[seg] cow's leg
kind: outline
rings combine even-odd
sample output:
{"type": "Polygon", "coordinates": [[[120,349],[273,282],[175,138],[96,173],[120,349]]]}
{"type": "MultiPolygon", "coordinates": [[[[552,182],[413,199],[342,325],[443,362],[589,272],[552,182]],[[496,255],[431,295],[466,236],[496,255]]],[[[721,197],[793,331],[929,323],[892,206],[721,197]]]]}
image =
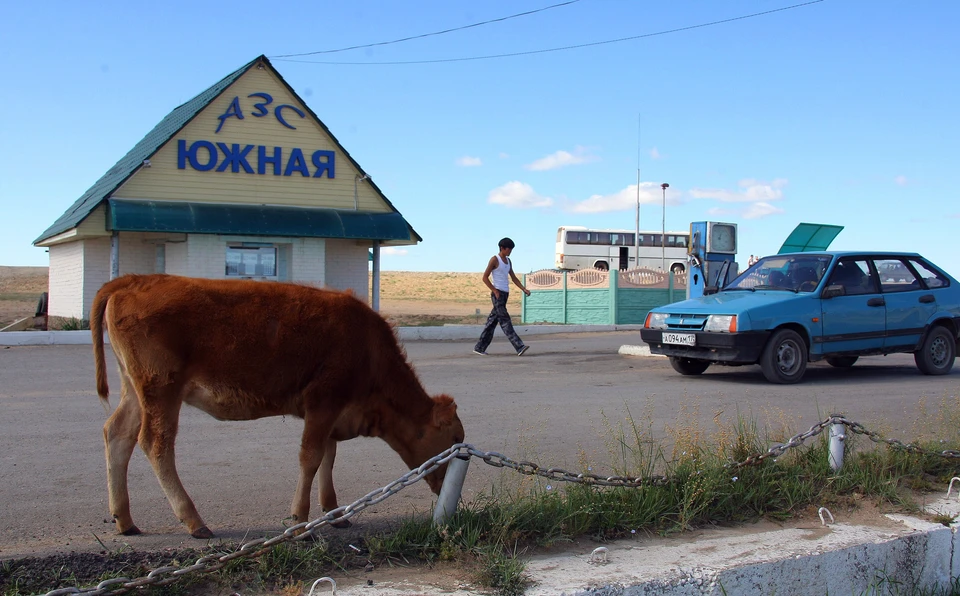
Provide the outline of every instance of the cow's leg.
{"type": "MultiPolygon", "coordinates": [[[[185,524],[194,538],[203,539],[214,538],[213,533],[207,528],[182,484],[176,469],[175,458],[175,443],[178,427],[181,402],[176,388],[168,386],[145,399],[144,413],[140,437],[140,445],[151,464],[162,488],[175,514],[181,522],[185,524]]],[[[149,393],[153,392],[149,389],[145,389],[149,393]]]]}
{"type": "MultiPolygon", "coordinates": [[[[318,475],[318,485],[319,501],[322,511],[327,512],[338,508],[338,503],[333,481],[333,470],[337,449],[337,441],[332,439],[328,439],[318,475]]],[[[346,528],[352,525],[348,520],[344,520],[331,525],[337,528],[346,528]]]]}
{"type": "MultiPolygon", "coordinates": [[[[307,412],[304,417],[304,426],[299,457],[300,467],[300,473],[296,490],[291,507],[291,515],[295,523],[301,523],[309,520],[310,501],[313,478],[317,473],[324,458],[328,443],[332,442],[329,437],[332,430],[332,422],[329,415],[307,412]]],[[[332,473],[333,458],[330,458],[330,468],[332,473]]],[[[332,481],[329,485],[332,492],[332,481]]]]}
{"type": "Polygon", "coordinates": [[[138,399],[131,387],[129,377],[121,370],[122,391],[119,405],[104,425],[104,436],[110,513],[115,521],[118,532],[124,535],[134,535],[142,533],[133,522],[130,510],[128,487],[128,466],[141,426],[141,411],[138,399]]]}

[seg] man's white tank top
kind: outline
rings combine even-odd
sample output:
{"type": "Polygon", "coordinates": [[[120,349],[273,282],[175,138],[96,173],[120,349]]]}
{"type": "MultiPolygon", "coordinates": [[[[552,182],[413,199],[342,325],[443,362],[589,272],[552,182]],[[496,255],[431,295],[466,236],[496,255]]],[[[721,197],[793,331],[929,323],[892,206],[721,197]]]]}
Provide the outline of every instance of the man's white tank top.
{"type": "Polygon", "coordinates": [[[502,292],[509,292],[510,288],[509,282],[510,264],[502,259],[498,253],[496,257],[499,261],[498,267],[493,270],[491,275],[493,286],[498,290],[502,292]]]}

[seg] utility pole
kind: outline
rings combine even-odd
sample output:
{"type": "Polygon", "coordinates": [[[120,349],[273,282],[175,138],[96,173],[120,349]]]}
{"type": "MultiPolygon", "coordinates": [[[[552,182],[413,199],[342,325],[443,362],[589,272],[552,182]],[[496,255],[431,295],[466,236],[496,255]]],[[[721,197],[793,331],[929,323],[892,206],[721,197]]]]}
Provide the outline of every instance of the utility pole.
{"type": "Polygon", "coordinates": [[[640,246],[640,181],[641,177],[640,162],[640,151],[641,153],[640,140],[641,136],[640,131],[640,116],[638,113],[638,148],[637,171],[637,184],[636,219],[635,250],[635,256],[634,267],[636,268],[640,266],[640,254],[639,250],[640,246]]]}
{"type": "Polygon", "coordinates": [[[661,235],[662,253],[662,270],[666,273],[665,256],[665,192],[669,185],[668,183],[662,183],[661,185],[663,198],[662,201],[662,231],[661,235]]]}

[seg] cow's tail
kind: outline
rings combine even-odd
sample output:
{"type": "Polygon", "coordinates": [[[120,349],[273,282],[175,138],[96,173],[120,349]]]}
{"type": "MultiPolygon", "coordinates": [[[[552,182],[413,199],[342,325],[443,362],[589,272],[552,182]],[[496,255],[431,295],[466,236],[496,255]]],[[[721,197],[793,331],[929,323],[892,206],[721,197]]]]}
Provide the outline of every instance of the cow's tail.
{"type": "Polygon", "coordinates": [[[93,302],[90,315],[90,326],[94,351],[96,386],[101,402],[106,406],[109,402],[109,391],[104,354],[104,317],[106,308],[112,293],[109,284],[98,291],[93,302]]]}

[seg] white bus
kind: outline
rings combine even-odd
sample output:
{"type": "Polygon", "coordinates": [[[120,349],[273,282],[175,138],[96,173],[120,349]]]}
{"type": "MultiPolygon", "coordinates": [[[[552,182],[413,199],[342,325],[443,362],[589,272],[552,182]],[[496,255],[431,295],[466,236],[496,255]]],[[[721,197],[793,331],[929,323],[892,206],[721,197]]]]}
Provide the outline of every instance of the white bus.
{"type": "Polygon", "coordinates": [[[689,232],[677,232],[669,231],[662,235],[659,231],[640,231],[639,262],[636,253],[635,230],[593,229],[580,226],[561,226],[557,232],[555,268],[566,270],[577,270],[587,268],[596,268],[604,270],[615,269],[621,270],[644,267],[656,270],[670,270],[681,273],[686,269],[689,232]]]}

